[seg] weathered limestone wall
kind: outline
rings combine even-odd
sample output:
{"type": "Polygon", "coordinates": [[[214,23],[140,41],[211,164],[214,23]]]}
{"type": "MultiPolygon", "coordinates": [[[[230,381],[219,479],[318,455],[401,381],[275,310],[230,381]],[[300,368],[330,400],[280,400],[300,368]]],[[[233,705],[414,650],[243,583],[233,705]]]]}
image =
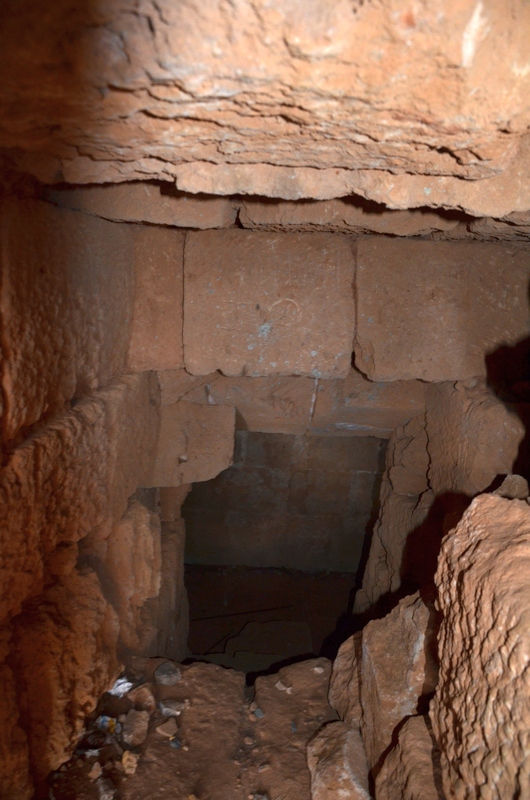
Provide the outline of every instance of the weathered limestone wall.
{"type": "Polygon", "coordinates": [[[237,431],[233,465],[210,482],[195,484],[183,510],[187,533],[186,555],[189,562],[225,565],[245,565],[257,567],[279,567],[312,571],[356,572],[363,546],[364,536],[376,502],[382,466],[383,440],[371,437],[338,437],[278,435],[237,431]]]}

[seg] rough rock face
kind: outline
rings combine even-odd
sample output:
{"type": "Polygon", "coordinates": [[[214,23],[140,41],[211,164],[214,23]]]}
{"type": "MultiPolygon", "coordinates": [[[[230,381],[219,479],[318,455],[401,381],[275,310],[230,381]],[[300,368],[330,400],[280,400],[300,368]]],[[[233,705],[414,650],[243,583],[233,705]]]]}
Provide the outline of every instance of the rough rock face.
{"type": "Polygon", "coordinates": [[[419,586],[432,582],[442,537],[458,521],[470,498],[487,488],[498,475],[511,473],[525,431],[522,421],[490,392],[479,379],[467,382],[430,384],[426,388],[426,420],[418,418],[393,434],[387,452],[387,469],[382,483],[380,517],[375,527],[362,588],[356,595],[354,609],[358,612],[365,611],[386,594],[395,592],[408,585],[419,586]]]}
{"type": "MultiPolygon", "coordinates": [[[[152,456],[152,444],[158,422],[156,409],[150,404],[150,381],[147,373],[140,376],[126,376],[119,382],[81,401],[70,411],[58,417],[13,451],[0,475],[3,501],[2,505],[1,550],[3,555],[2,576],[4,591],[0,605],[0,618],[17,613],[26,597],[40,593],[43,587],[43,577],[49,566],[55,572],[56,555],[64,556],[64,550],[83,539],[90,550],[108,537],[113,525],[124,514],[128,498],[140,482],[152,456]],[[135,436],[129,434],[134,424],[135,436]]],[[[72,570],[77,555],[76,550],[70,558],[72,570]]]]}
{"type": "Polygon", "coordinates": [[[184,351],[186,370],[195,375],[206,375],[219,368],[225,375],[311,375],[318,378],[342,377],[348,374],[355,320],[353,285],[355,263],[350,244],[346,238],[322,234],[301,234],[281,235],[236,230],[192,233],[187,236],[185,252],[184,351]],[[208,347],[215,339],[216,349],[208,347]]]}
{"type": "Polygon", "coordinates": [[[380,495],[380,513],[374,528],[369,555],[364,574],[362,588],[355,594],[354,611],[358,613],[364,612],[386,594],[397,591],[401,585],[403,574],[403,560],[409,534],[424,521],[433,499],[428,487],[427,474],[429,463],[424,415],[412,419],[407,425],[396,429],[389,442],[386,458],[386,470],[383,478],[380,495]]]}
{"type": "Polygon", "coordinates": [[[118,636],[118,621],[112,608],[102,595],[100,584],[94,572],[79,573],[75,571],[48,590],[34,603],[30,602],[15,622],[13,641],[13,658],[18,687],[21,716],[27,731],[33,775],[38,789],[49,772],[59,766],[68,756],[83,726],[85,716],[94,708],[98,696],[112,683],[120,668],[115,655],[118,636]]]}
{"type": "Polygon", "coordinates": [[[426,390],[426,415],[429,444],[430,463],[428,476],[431,487],[436,494],[447,492],[459,492],[472,496],[486,489],[497,475],[511,473],[525,429],[519,417],[486,389],[480,380],[467,383],[445,383],[429,386],[426,390]]]}
{"type": "Polygon", "coordinates": [[[435,2],[407,11],[391,0],[382,3],[299,3],[239,1],[228,9],[216,0],[209,0],[206,7],[163,0],[155,6],[144,0],[132,11],[124,0],[116,0],[104,10],[63,0],[51,9],[40,3],[10,4],[3,23],[1,45],[5,58],[2,80],[0,141],[5,153],[46,181],[103,182],[150,177],[177,179],[178,187],[193,192],[268,194],[283,197],[338,197],[355,191],[375,199],[383,184],[394,203],[410,208],[412,190],[400,189],[420,175],[422,204],[431,197],[423,192],[425,174],[442,183],[435,203],[456,206],[465,202],[467,183],[454,178],[487,178],[501,172],[515,156],[517,144],[528,123],[527,99],[530,79],[525,62],[529,20],[527,9],[516,5],[508,15],[503,3],[462,0],[449,10],[435,2]]]}
{"type": "Polygon", "coordinates": [[[527,578],[530,556],[530,510],[526,501],[505,499],[495,495],[484,495],[475,499],[458,525],[444,540],[436,579],[443,619],[440,631],[440,679],[431,713],[434,731],[442,751],[443,784],[447,796],[469,800],[486,797],[496,800],[527,795],[530,784],[529,734],[530,694],[528,663],[530,659],[530,592],[527,578]]]}
{"type": "Polygon", "coordinates": [[[369,800],[368,769],[362,741],[359,732],[344,722],[333,722],[325,726],[311,741],[308,746],[308,764],[311,774],[311,800],[334,800],[339,797],[343,800],[369,800]]]}
{"type": "Polygon", "coordinates": [[[9,640],[11,633],[11,628],[4,628],[0,635],[0,678],[2,689],[2,701],[0,705],[0,728],[2,732],[0,739],[0,795],[10,800],[29,800],[33,795],[33,789],[29,775],[29,756],[27,736],[20,723],[19,712],[17,701],[15,680],[12,668],[4,661],[10,650],[9,640]]]}
{"type": "Polygon", "coordinates": [[[377,800],[394,800],[398,797],[402,800],[443,800],[444,796],[441,787],[441,772],[439,766],[439,756],[424,716],[411,716],[399,730],[396,744],[388,754],[375,781],[375,791],[377,800]]]}
{"type": "Polygon", "coordinates": [[[14,439],[21,430],[68,408],[72,398],[76,400],[108,383],[111,378],[123,371],[128,344],[133,287],[132,267],[134,244],[131,226],[114,224],[72,211],[56,209],[46,203],[13,200],[4,202],[0,212],[2,247],[2,276],[0,307],[2,313],[4,360],[2,375],[4,402],[3,434],[8,441],[14,439]],[[28,219],[31,219],[31,235],[28,235],[28,219]]]}
{"type": "Polygon", "coordinates": [[[421,697],[433,691],[436,685],[437,673],[436,661],[432,650],[436,635],[436,623],[433,613],[417,594],[402,599],[391,613],[382,619],[370,622],[362,631],[362,658],[360,684],[360,695],[362,710],[361,731],[369,767],[377,774],[381,765],[380,760],[390,746],[395,729],[403,719],[418,712],[418,704],[421,697]]]}
{"type": "Polygon", "coordinates": [[[528,250],[514,251],[507,246],[487,244],[398,240],[380,237],[364,237],[359,242],[356,282],[358,315],[355,352],[357,366],[373,381],[388,381],[418,379],[429,381],[461,380],[486,373],[484,357],[502,345],[515,344],[530,333],[527,297],[530,263],[528,250]]]}

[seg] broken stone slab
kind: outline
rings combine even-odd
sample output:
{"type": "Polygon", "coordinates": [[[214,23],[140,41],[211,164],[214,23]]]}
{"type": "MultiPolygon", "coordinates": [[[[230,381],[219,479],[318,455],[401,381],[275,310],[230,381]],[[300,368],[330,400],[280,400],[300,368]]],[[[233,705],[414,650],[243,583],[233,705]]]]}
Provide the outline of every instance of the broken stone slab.
{"type": "Polygon", "coordinates": [[[153,694],[152,687],[150,684],[143,684],[128,692],[127,697],[133,703],[137,710],[142,710],[146,711],[150,714],[152,714],[156,708],[156,701],[153,694]]]}
{"type": "Polygon", "coordinates": [[[339,797],[343,800],[370,800],[368,777],[368,767],[361,737],[357,729],[344,722],[330,722],[308,743],[307,758],[311,776],[311,800],[334,800],[339,797]]]}
{"type": "Polygon", "coordinates": [[[65,189],[54,188],[46,193],[46,199],[60,207],[79,210],[114,221],[145,222],[158,225],[200,229],[212,229],[230,227],[235,223],[238,205],[225,198],[215,197],[196,197],[177,192],[171,185],[166,184],[162,186],[143,181],[121,184],[65,189]]]}
{"type": "Polygon", "coordinates": [[[395,608],[385,618],[370,621],[362,632],[362,655],[360,685],[360,697],[362,709],[361,732],[369,768],[379,770],[381,757],[390,745],[396,728],[406,717],[417,714],[420,699],[434,690],[437,679],[437,668],[434,651],[436,634],[436,622],[433,612],[417,593],[401,600],[395,608]]]}
{"type": "Polygon", "coordinates": [[[323,201],[270,202],[248,199],[242,199],[239,211],[239,221],[244,228],[256,230],[297,231],[320,231],[361,233],[373,233],[400,236],[424,235],[437,231],[450,231],[458,225],[458,220],[447,218],[433,211],[401,211],[372,208],[367,204],[348,198],[323,201]]]}
{"type": "Polygon", "coordinates": [[[401,240],[378,237],[364,237],[358,241],[358,255],[356,281],[358,314],[355,353],[357,367],[373,381],[385,381],[419,379],[432,382],[459,380],[486,374],[485,355],[502,345],[513,345],[528,336],[530,329],[526,296],[530,270],[527,251],[500,244],[462,243],[401,240]]]}
{"type": "Polygon", "coordinates": [[[234,446],[235,418],[235,408],[219,406],[202,406],[182,401],[160,409],[160,424],[153,468],[144,482],[145,487],[168,487],[210,480],[231,464],[234,446]]]}
{"type": "Polygon", "coordinates": [[[184,396],[185,401],[210,405],[227,405],[237,408],[236,427],[266,433],[304,434],[310,424],[316,389],[316,379],[300,377],[249,377],[229,378],[216,373],[209,381],[193,388],[184,396]]]}
{"type": "Polygon", "coordinates": [[[330,705],[337,711],[341,719],[352,726],[359,725],[362,713],[360,701],[360,667],[362,655],[362,630],[347,639],[341,646],[333,663],[328,697],[330,705]]]}
{"type": "Polygon", "coordinates": [[[398,797],[402,800],[444,800],[439,762],[440,756],[438,748],[433,739],[428,718],[421,716],[411,716],[401,727],[397,736],[397,742],[387,755],[375,781],[375,793],[378,800],[394,800],[398,797]]]}
{"type": "Polygon", "coordinates": [[[142,372],[148,370],[164,370],[177,369],[183,366],[182,325],[183,283],[183,256],[185,236],[182,232],[154,226],[131,226],[134,230],[134,298],[132,310],[131,331],[126,369],[130,372],[142,372]]]}
{"type": "Polygon", "coordinates": [[[339,435],[374,436],[388,439],[393,431],[423,411],[425,403],[425,386],[419,381],[397,381],[390,383],[375,383],[366,379],[358,370],[351,369],[344,380],[319,381],[316,390],[314,409],[308,432],[323,435],[339,435]]]}
{"type": "Polygon", "coordinates": [[[446,796],[461,800],[475,800],[487,796],[498,800],[525,795],[530,782],[530,616],[530,585],[528,581],[530,558],[530,507],[526,501],[487,494],[475,498],[456,527],[444,538],[436,578],[439,604],[443,615],[439,637],[440,677],[430,714],[435,736],[440,745],[443,785],[446,796]]]}
{"type": "Polygon", "coordinates": [[[349,241],[344,237],[327,234],[277,234],[235,230],[192,233],[187,236],[185,251],[184,354],[186,370],[195,375],[206,375],[218,369],[227,376],[303,375],[321,378],[345,377],[349,371],[355,318],[352,284],[355,264],[349,241]]]}

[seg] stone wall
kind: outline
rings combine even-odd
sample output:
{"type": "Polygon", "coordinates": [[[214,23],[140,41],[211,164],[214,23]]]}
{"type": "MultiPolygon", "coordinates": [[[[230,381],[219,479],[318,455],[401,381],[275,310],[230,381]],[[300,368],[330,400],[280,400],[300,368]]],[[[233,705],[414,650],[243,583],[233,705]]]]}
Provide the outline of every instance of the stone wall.
{"type": "Polygon", "coordinates": [[[370,437],[337,437],[280,435],[237,431],[233,466],[211,481],[195,484],[182,510],[187,529],[186,558],[191,563],[289,568],[310,571],[331,571],[356,572],[361,554],[366,531],[374,515],[384,454],[384,440],[370,437]]]}

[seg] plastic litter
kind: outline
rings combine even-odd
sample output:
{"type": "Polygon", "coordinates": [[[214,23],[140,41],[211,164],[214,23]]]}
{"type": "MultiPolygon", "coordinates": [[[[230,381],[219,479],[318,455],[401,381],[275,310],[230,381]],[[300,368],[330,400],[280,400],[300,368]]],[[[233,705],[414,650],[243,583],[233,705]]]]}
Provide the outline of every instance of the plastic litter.
{"type": "Polygon", "coordinates": [[[255,708],[253,712],[256,718],[260,719],[264,717],[265,716],[265,712],[260,708],[258,707],[256,708],[255,708]]]}
{"type": "Polygon", "coordinates": [[[108,692],[110,694],[117,697],[122,697],[129,692],[133,688],[133,684],[125,678],[118,678],[115,682],[113,686],[108,692]]]}

